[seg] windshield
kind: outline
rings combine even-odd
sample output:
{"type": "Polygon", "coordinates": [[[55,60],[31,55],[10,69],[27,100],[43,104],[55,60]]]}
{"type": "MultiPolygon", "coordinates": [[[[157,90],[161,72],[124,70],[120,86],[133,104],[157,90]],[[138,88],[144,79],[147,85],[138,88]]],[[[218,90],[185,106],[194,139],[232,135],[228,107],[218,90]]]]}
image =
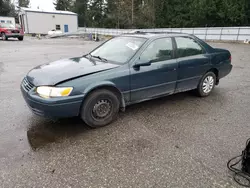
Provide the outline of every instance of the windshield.
{"type": "Polygon", "coordinates": [[[133,58],[132,57],[138,50],[146,40],[145,38],[133,37],[117,37],[108,41],[98,48],[91,53],[91,55],[105,59],[109,61],[113,61],[113,62],[121,64],[126,63],[129,59],[133,58]]]}
{"type": "Polygon", "coordinates": [[[6,23],[1,23],[0,26],[3,28],[14,28],[16,27],[12,24],[6,23]]]}

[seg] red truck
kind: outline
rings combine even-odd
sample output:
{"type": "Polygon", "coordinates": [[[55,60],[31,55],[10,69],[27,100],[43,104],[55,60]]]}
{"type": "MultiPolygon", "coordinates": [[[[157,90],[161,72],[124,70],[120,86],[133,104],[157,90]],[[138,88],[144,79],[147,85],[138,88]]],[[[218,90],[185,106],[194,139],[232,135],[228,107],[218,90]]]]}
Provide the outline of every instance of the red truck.
{"type": "Polygon", "coordinates": [[[7,23],[0,23],[0,38],[1,36],[3,40],[8,40],[8,38],[18,38],[18,40],[22,41],[24,37],[24,33],[21,27],[14,26],[13,24],[7,23]]]}

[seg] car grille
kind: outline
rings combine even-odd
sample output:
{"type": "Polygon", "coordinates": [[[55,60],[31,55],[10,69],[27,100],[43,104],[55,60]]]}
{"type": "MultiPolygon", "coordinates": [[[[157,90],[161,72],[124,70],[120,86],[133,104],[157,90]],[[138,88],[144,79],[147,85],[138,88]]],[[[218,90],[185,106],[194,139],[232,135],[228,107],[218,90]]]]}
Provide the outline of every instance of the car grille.
{"type": "Polygon", "coordinates": [[[12,33],[19,33],[19,31],[17,30],[12,30],[12,33]]]}
{"type": "Polygon", "coordinates": [[[23,79],[22,85],[24,89],[28,92],[35,86],[29,82],[26,77],[23,79]]]}

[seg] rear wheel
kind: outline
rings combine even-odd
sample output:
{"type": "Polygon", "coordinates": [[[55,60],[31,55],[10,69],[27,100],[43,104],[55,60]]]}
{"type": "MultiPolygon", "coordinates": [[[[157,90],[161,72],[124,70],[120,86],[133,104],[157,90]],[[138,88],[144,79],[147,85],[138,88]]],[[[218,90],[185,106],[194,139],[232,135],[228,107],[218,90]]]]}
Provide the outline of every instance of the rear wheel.
{"type": "Polygon", "coordinates": [[[23,41],[24,37],[22,36],[23,37],[18,37],[19,42],[20,41],[23,41]]]}
{"type": "Polygon", "coordinates": [[[213,72],[209,72],[205,74],[202,78],[198,86],[197,91],[197,92],[199,96],[204,97],[209,96],[210,94],[214,88],[216,83],[216,76],[213,72]]]}
{"type": "Polygon", "coordinates": [[[117,115],[119,111],[120,104],[119,99],[116,94],[108,90],[104,89],[100,89],[95,91],[88,96],[84,102],[81,112],[81,117],[85,123],[91,127],[101,127],[109,124],[116,119],[117,115]]]}
{"type": "Polygon", "coordinates": [[[2,39],[4,40],[8,40],[8,38],[5,33],[0,34],[2,35],[2,39]]]}

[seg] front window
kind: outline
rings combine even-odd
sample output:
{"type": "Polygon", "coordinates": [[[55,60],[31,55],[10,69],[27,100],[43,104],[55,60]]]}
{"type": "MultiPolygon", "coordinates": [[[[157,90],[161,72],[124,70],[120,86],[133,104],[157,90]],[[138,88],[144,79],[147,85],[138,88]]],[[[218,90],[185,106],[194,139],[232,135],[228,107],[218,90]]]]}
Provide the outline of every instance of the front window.
{"type": "Polygon", "coordinates": [[[143,62],[149,62],[149,61],[153,62],[164,61],[169,60],[173,58],[173,49],[172,42],[171,38],[162,38],[154,41],[150,44],[142,54],[140,57],[140,60],[143,62]]]}
{"type": "Polygon", "coordinates": [[[92,52],[91,53],[92,56],[98,56],[100,57],[116,63],[122,64],[125,63],[133,57],[133,56],[138,50],[146,40],[145,38],[133,37],[117,37],[108,41],[98,48],[92,52]]]}

